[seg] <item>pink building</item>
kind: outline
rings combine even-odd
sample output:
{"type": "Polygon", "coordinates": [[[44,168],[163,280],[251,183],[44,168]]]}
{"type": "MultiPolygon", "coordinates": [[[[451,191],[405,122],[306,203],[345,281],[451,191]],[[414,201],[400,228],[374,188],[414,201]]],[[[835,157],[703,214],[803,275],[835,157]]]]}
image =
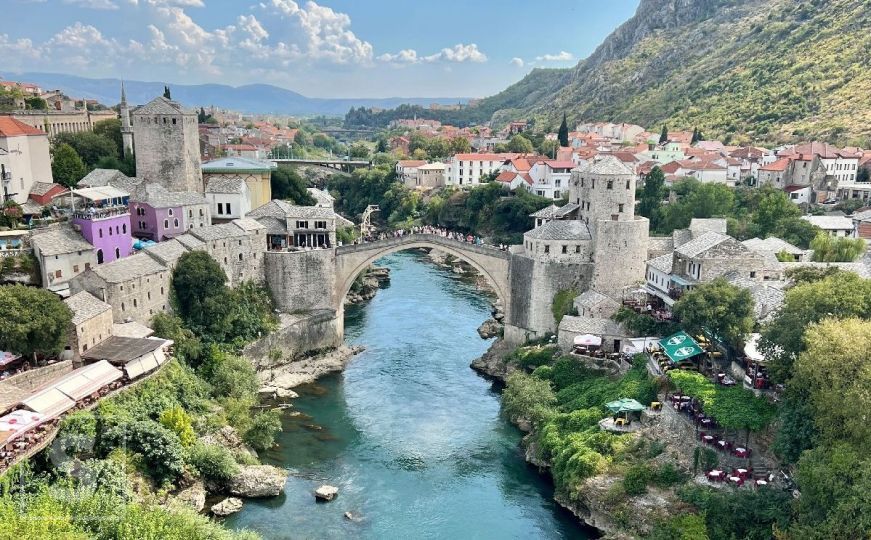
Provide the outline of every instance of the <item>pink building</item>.
{"type": "Polygon", "coordinates": [[[132,240],[130,214],[126,207],[122,206],[102,208],[90,208],[73,214],[71,223],[94,248],[97,264],[108,263],[132,254],[132,240]]]}

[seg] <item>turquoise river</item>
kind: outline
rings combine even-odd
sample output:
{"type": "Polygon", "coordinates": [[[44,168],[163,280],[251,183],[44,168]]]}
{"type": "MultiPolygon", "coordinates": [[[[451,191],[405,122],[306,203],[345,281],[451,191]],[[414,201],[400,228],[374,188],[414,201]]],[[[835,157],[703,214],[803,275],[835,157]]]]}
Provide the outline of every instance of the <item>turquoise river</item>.
{"type": "Polygon", "coordinates": [[[591,538],[572,516],[552,502],[552,483],[524,461],[518,446],[522,434],[500,415],[499,389],[469,368],[470,361],[484,353],[490,344],[478,336],[475,328],[489,316],[489,301],[483,294],[446,271],[424,262],[418,254],[400,253],[379,261],[391,269],[391,284],[364,306],[346,309],[346,340],[367,347],[343,372],[302,389],[293,409],[302,415],[286,415],[278,445],[264,456],[266,461],[291,471],[284,495],[273,499],[246,502],[244,509],[227,520],[228,527],[256,530],[266,539],[332,539],[355,538],[390,539],[591,538]],[[316,503],[311,492],[324,482],[339,487],[339,496],[331,503],[316,503]],[[349,511],[354,519],[343,517],[349,511]]]}

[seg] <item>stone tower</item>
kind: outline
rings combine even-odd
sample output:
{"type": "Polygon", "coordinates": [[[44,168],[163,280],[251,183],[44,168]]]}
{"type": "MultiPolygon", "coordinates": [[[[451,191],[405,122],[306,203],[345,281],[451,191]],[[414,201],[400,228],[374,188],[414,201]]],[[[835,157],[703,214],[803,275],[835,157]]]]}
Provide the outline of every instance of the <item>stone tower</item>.
{"type": "Polygon", "coordinates": [[[593,264],[592,289],[619,299],[624,288],[643,280],[648,251],[649,221],[645,218],[635,216],[634,207],[635,203],[636,173],[612,155],[606,155],[588,167],[576,169],[572,173],[570,185],[570,201],[579,205],[578,216],[588,225],[593,241],[593,264]]]}
{"type": "Polygon", "coordinates": [[[126,98],[126,93],[124,84],[122,80],[121,85],[121,94],[120,109],[121,125],[122,147],[122,157],[128,157],[133,151],[133,147],[134,143],[133,138],[133,130],[131,126],[130,114],[126,98]]]}
{"type": "Polygon", "coordinates": [[[134,110],[132,116],[137,177],[148,183],[157,183],[163,185],[168,191],[183,192],[204,192],[201,168],[197,116],[195,112],[183,109],[180,104],[165,97],[160,96],[143,106],[134,110]]]}

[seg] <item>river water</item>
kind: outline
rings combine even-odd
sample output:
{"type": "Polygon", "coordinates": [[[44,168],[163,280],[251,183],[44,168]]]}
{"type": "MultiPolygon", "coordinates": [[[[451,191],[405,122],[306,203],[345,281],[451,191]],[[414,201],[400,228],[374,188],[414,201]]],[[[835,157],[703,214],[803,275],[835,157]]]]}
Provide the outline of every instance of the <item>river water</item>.
{"type": "Polygon", "coordinates": [[[346,309],[346,341],[366,346],[366,351],[354,359],[344,373],[332,376],[300,390],[301,397],[293,402],[298,416],[285,415],[277,447],[264,455],[265,461],[292,471],[283,497],[246,503],[242,511],[226,520],[229,527],[255,529],[266,538],[358,538],[391,539],[445,538],[589,538],[573,517],[553,503],[551,483],[526,464],[517,448],[521,433],[500,416],[499,391],[469,368],[470,361],[484,353],[490,344],[478,336],[475,328],[489,316],[489,300],[472,286],[457,280],[451,273],[423,262],[418,254],[400,253],[378,262],[391,269],[391,284],[366,305],[346,309]],[[311,492],[324,482],[339,487],[339,496],[331,503],[316,503],[311,492]],[[349,511],[354,519],[343,517],[349,511]]]}

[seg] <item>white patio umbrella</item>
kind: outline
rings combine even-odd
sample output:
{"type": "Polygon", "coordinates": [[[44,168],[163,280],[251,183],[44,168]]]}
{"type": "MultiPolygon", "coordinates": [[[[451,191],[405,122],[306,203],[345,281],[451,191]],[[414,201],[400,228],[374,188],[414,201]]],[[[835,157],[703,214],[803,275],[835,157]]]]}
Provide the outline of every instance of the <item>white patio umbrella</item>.
{"type": "Polygon", "coordinates": [[[575,337],[573,342],[575,346],[601,346],[602,342],[602,338],[598,336],[587,334],[583,334],[575,337]]]}

